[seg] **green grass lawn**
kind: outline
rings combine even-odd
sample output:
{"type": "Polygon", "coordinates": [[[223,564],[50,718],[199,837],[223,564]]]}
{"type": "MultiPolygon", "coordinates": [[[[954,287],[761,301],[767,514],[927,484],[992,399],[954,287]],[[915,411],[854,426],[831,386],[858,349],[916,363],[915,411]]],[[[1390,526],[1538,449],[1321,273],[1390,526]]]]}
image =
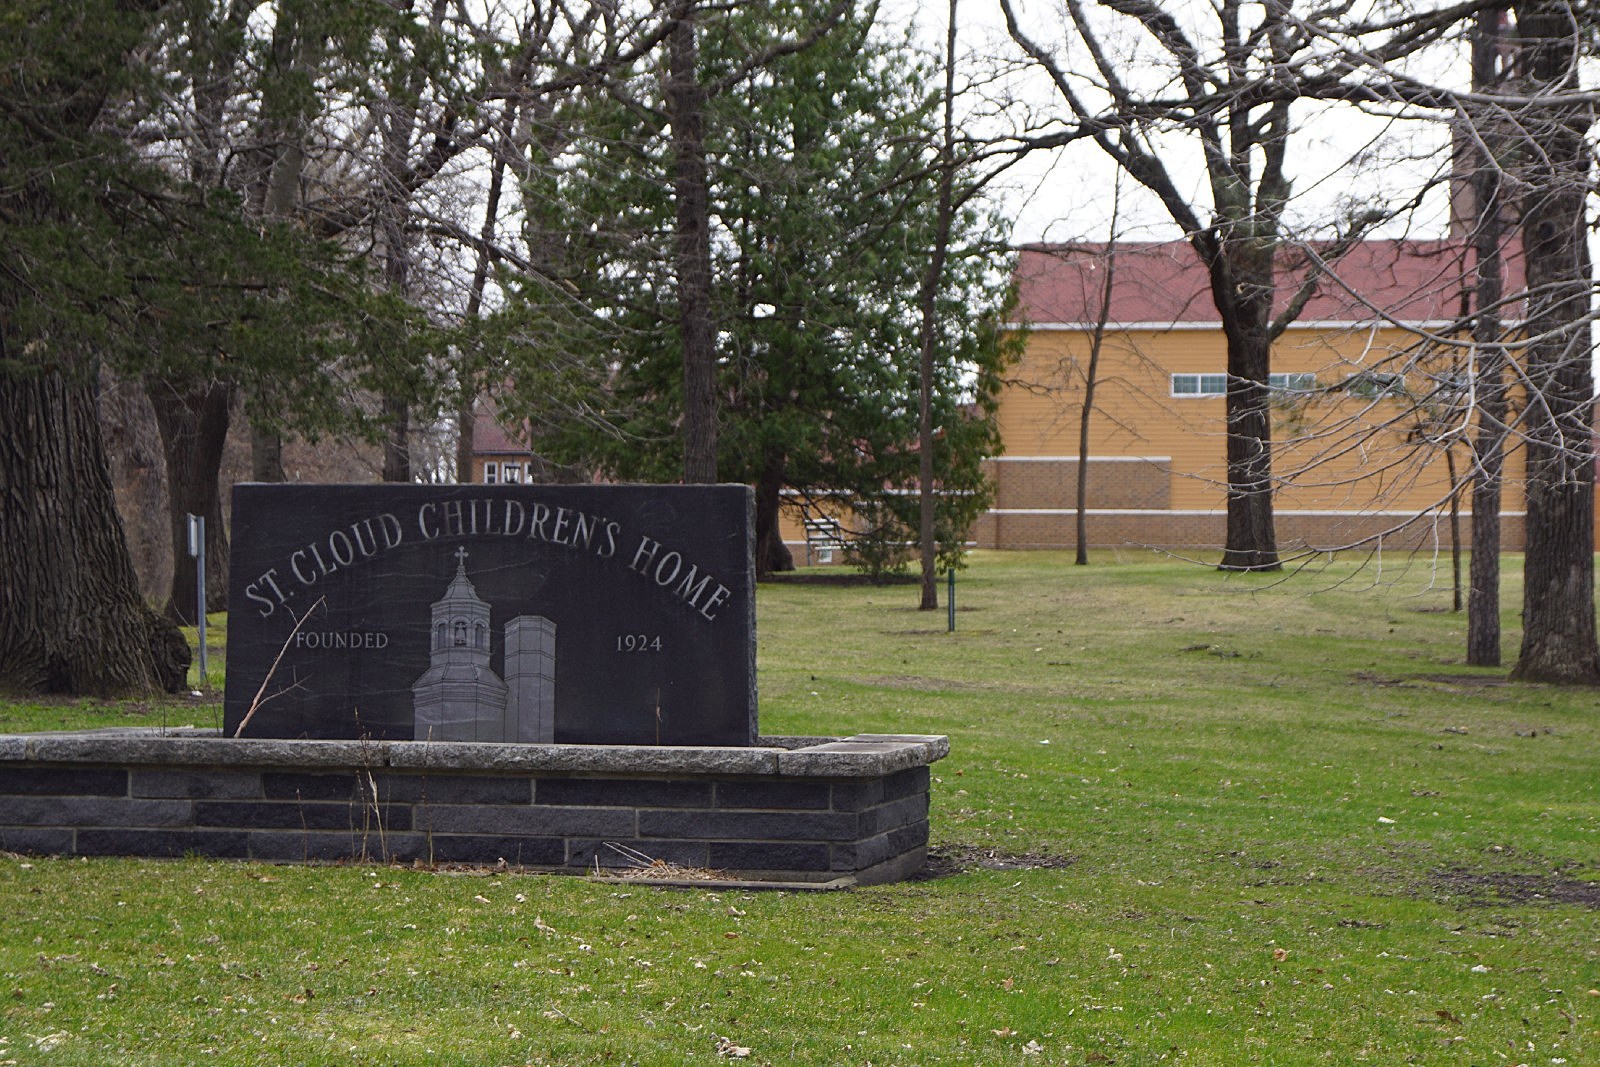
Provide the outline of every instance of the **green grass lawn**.
{"type": "MultiPolygon", "coordinates": [[[[1411,557],[1285,576],[1243,576],[1127,553],[1078,569],[1060,554],[978,554],[958,581],[958,632],[945,633],[945,614],[915,611],[916,589],[777,582],[759,590],[761,725],[766,734],[947,733],[953,753],[932,769],[933,878],[846,893],[707,892],[508,872],[438,873],[410,869],[0,857],[0,1064],[479,1064],[748,1062],[778,1064],[1600,1064],[1600,692],[1505,684],[1504,673],[1463,667],[1465,617],[1449,612],[1448,569],[1411,557]]],[[[0,732],[105,724],[215,724],[219,672],[201,697],[170,703],[0,705],[0,732]]],[[[1515,657],[1520,590],[1508,559],[1506,655],[1515,657]]]]}

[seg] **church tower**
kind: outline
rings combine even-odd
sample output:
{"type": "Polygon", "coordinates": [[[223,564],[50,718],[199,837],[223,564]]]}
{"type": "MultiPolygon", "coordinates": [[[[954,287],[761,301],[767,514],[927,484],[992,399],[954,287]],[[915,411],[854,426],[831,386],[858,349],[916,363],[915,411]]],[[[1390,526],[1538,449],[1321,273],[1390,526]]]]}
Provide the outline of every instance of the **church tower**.
{"type": "Polygon", "coordinates": [[[457,549],[458,568],[443,597],[432,605],[429,668],[413,685],[416,740],[455,741],[494,741],[517,740],[506,736],[507,686],[490,668],[490,606],[479,597],[465,571],[466,549],[457,549]]]}

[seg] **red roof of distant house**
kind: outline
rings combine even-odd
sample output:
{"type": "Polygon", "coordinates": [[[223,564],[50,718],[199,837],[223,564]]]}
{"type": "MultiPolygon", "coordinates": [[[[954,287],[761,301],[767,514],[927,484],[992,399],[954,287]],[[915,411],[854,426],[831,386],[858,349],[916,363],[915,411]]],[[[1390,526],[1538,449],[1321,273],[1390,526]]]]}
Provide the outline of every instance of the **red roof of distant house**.
{"type": "Polygon", "coordinates": [[[498,419],[497,407],[490,400],[482,399],[476,406],[477,417],[474,425],[473,450],[475,454],[529,454],[528,446],[512,438],[498,419]]]}
{"type": "MultiPolygon", "coordinates": [[[[1353,246],[1325,275],[1298,320],[1302,323],[1365,323],[1388,317],[1411,323],[1452,321],[1461,315],[1463,290],[1473,285],[1472,257],[1463,240],[1369,240],[1353,246]]],[[[1186,241],[1119,243],[1115,247],[1115,275],[1108,325],[1200,323],[1218,323],[1207,273],[1191,246],[1186,241]]],[[[1019,292],[1018,320],[1032,325],[1093,323],[1098,319],[1109,246],[1096,243],[1034,245],[1021,250],[1017,272],[1019,292]]],[[[1286,245],[1280,252],[1278,310],[1306,274],[1309,262],[1304,250],[1286,245]]],[[[1520,287],[1520,262],[1507,261],[1507,291],[1520,287]]]]}

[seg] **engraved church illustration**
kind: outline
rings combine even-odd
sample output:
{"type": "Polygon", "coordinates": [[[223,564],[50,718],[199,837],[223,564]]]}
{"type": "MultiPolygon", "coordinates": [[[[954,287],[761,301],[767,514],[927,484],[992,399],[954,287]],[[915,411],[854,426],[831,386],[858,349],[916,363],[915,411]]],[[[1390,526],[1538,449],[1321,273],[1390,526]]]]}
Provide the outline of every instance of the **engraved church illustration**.
{"type": "Polygon", "coordinates": [[[479,597],[465,570],[467,551],[460,547],[454,555],[459,565],[442,598],[432,604],[429,669],[412,684],[416,740],[552,743],[554,739],[555,680],[555,623],[541,616],[520,615],[506,624],[504,634],[503,679],[491,669],[490,605],[479,597]]]}

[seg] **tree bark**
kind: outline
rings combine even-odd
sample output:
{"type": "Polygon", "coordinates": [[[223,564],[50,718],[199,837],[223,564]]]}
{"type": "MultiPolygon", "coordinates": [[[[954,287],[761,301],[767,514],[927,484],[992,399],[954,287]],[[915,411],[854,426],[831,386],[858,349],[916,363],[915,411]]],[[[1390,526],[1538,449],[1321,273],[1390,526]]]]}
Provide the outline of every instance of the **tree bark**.
{"type": "Polygon", "coordinates": [[[944,65],[943,138],[939,148],[939,170],[934,245],[923,277],[919,299],[919,530],[920,582],[919,610],[935,610],[938,606],[937,557],[937,498],[935,474],[933,407],[938,294],[948,253],[954,210],[954,103],[958,0],[949,0],[944,65]]]}
{"type": "Polygon", "coordinates": [[[712,317],[709,221],[709,180],[703,132],[706,93],[697,76],[696,0],[675,0],[672,12],[674,23],[668,35],[668,75],[666,99],[674,158],[674,190],[676,206],[675,253],[683,377],[683,411],[681,429],[684,457],[683,475],[685,483],[713,483],[717,481],[717,411],[715,391],[715,331],[712,317]]]}
{"type": "Polygon", "coordinates": [[[251,434],[251,462],[252,480],[258,482],[281,483],[287,480],[282,457],[283,439],[279,433],[252,425],[251,434]]]}
{"type": "Polygon", "coordinates": [[[137,695],[184,686],[189,647],[175,627],[143,604],[117,513],[91,387],[52,370],[25,377],[0,374],[0,479],[0,690],[23,694],[66,693],[100,696],[137,695]]]}
{"type": "Polygon", "coordinates": [[[174,382],[151,381],[146,385],[162,440],[168,487],[167,506],[174,565],[169,593],[164,609],[167,616],[184,625],[196,624],[197,588],[194,561],[187,555],[189,514],[205,517],[206,610],[227,611],[228,540],[222,512],[218,479],[221,459],[229,427],[233,390],[228,384],[215,380],[180,389],[174,382]]]}
{"type": "MultiPolygon", "coordinates": [[[[1475,152],[1471,183],[1474,219],[1472,242],[1475,264],[1473,339],[1476,345],[1478,410],[1477,431],[1473,444],[1475,472],[1472,485],[1471,550],[1467,603],[1467,663],[1476,666],[1501,665],[1500,570],[1502,486],[1508,407],[1500,307],[1504,286],[1500,162],[1480,145],[1498,143],[1501,138],[1487,122],[1475,130],[1480,146],[1475,152]]],[[[1490,9],[1479,14],[1473,45],[1473,88],[1486,92],[1497,84],[1502,9],[1490,9]]]]}
{"type": "Polygon", "coordinates": [[[758,579],[765,578],[774,573],[794,570],[793,557],[782,540],[780,524],[781,496],[785,480],[786,458],[780,451],[768,452],[756,489],[755,498],[755,559],[758,579]]]}
{"type": "Polygon", "coordinates": [[[1228,487],[1226,503],[1226,543],[1219,569],[1234,571],[1277,571],[1281,566],[1276,547],[1271,458],[1271,416],[1269,382],[1271,341],[1270,314],[1275,285],[1276,241],[1248,242],[1237,238],[1207,258],[1213,293],[1226,336],[1228,371],[1225,404],[1228,487]]]}
{"type": "Polygon", "coordinates": [[[1594,447],[1591,421],[1593,384],[1588,319],[1592,271],[1587,248],[1586,201],[1590,163],[1586,140],[1591,119],[1588,103],[1561,103],[1559,93],[1574,88],[1580,53],[1569,5],[1551,0],[1533,0],[1515,5],[1530,89],[1555,97],[1531,123],[1540,150],[1530,154],[1521,228],[1529,292],[1527,377],[1527,530],[1524,574],[1523,639],[1513,679],[1600,685],[1600,648],[1597,644],[1594,593],[1594,447]]]}
{"type": "Polygon", "coordinates": [[[409,443],[409,405],[404,397],[392,394],[384,396],[383,403],[387,427],[383,450],[382,481],[403,483],[412,481],[412,470],[409,443]]]}

